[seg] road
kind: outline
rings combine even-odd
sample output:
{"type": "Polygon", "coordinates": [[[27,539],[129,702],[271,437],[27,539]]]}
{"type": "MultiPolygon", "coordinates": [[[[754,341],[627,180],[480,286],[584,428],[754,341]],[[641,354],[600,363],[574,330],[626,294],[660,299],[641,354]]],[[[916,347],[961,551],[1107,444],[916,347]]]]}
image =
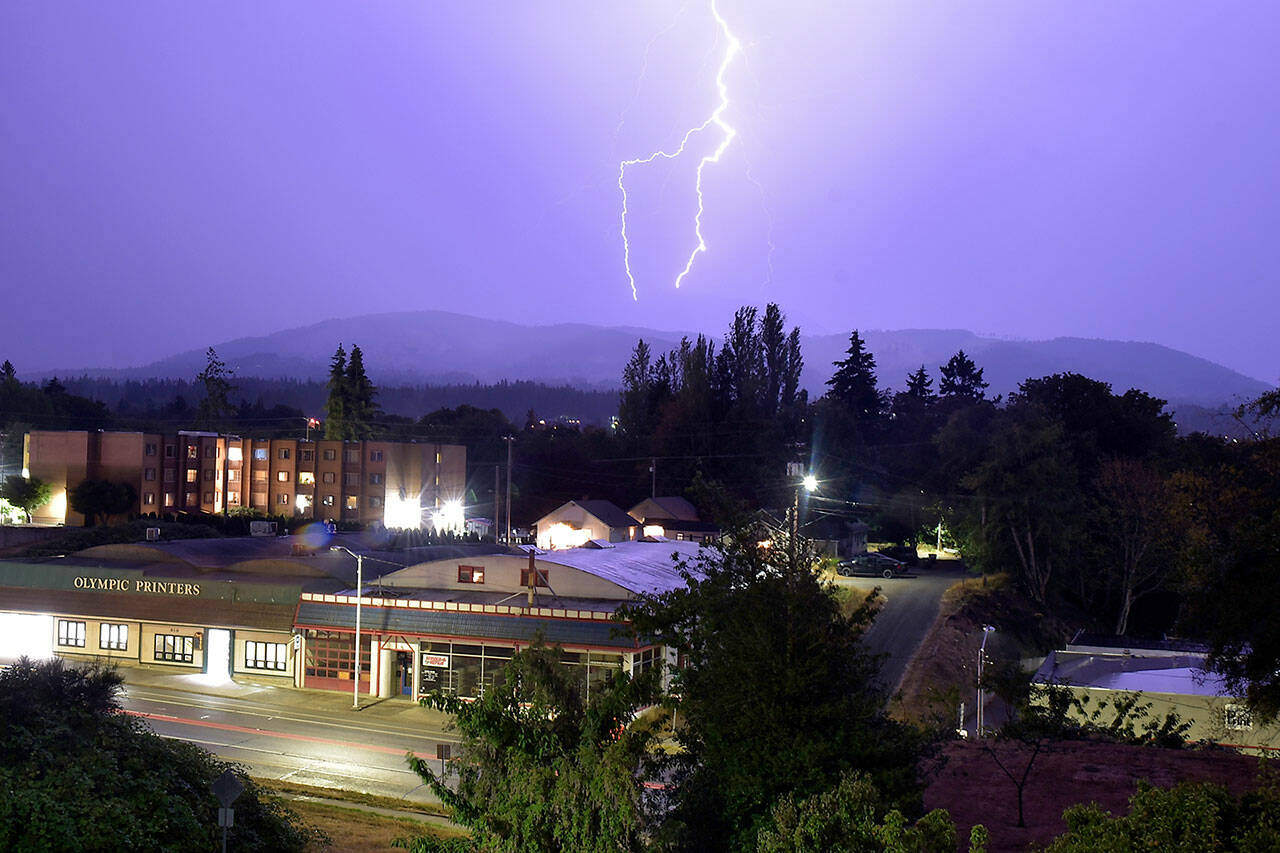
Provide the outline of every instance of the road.
{"type": "Polygon", "coordinates": [[[835,577],[837,585],[864,591],[879,587],[886,601],[864,638],[865,645],[873,652],[885,656],[881,672],[882,683],[892,692],[897,688],[911,659],[937,618],[943,592],[966,574],[960,564],[944,562],[933,568],[922,568],[910,577],[883,578],[835,577]]]}
{"type": "Polygon", "coordinates": [[[244,765],[253,776],[431,803],[439,802],[406,765],[405,756],[408,750],[434,761],[437,743],[456,744],[456,734],[444,731],[442,718],[399,699],[375,705],[357,713],[351,710],[349,700],[334,707],[332,697],[301,693],[301,703],[289,696],[282,702],[191,691],[164,685],[129,683],[120,700],[125,710],[142,718],[160,736],[195,742],[218,756],[244,765]]]}

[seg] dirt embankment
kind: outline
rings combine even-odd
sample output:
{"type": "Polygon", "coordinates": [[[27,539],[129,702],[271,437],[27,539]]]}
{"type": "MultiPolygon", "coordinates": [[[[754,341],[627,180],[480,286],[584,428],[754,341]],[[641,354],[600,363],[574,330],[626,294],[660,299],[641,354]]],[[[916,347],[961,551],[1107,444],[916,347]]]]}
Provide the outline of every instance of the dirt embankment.
{"type": "Polygon", "coordinates": [[[1021,776],[1031,752],[1025,744],[959,741],[947,746],[944,765],[925,790],[925,808],[945,808],[957,824],[960,838],[967,839],[970,827],[979,822],[990,831],[989,853],[1026,851],[1031,844],[1043,846],[1066,829],[1061,813],[1072,804],[1095,802],[1114,814],[1125,814],[1140,779],[1165,788],[1185,781],[1218,783],[1237,796],[1257,786],[1261,759],[1221,750],[1177,750],[1094,742],[1056,742],[1034,758],[1024,792],[1025,827],[1017,827],[1018,807],[1017,788],[995,762],[988,745],[1015,775],[1021,776]]]}

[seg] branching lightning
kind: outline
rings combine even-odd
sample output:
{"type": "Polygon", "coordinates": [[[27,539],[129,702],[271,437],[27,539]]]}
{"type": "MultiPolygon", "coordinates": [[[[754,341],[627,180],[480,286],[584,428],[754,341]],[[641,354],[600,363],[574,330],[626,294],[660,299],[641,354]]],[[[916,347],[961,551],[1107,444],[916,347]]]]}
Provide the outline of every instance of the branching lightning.
{"type": "Polygon", "coordinates": [[[696,243],[683,268],[674,281],[677,289],[689,273],[697,256],[708,249],[701,229],[704,206],[702,183],[704,168],[710,163],[717,163],[738,133],[723,117],[730,103],[725,77],[727,70],[743,47],[740,40],[734,35],[716,7],[715,0],[711,0],[710,10],[728,44],[715,79],[720,102],[705,121],[687,131],[674,151],[657,150],[646,156],[622,161],[620,165],[618,186],[622,196],[621,229],[624,251],[624,264],[634,300],[638,299],[635,279],[630,264],[630,245],[627,230],[628,198],[625,182],[626,169],[630,166],[641,166],[659,159],[674,159],[681,156],[692,137],[714,125],[725,135],[713,152],[701,158],[696,169],[695,190],[697,197],[697,212],[694,219],[696,243]]]}

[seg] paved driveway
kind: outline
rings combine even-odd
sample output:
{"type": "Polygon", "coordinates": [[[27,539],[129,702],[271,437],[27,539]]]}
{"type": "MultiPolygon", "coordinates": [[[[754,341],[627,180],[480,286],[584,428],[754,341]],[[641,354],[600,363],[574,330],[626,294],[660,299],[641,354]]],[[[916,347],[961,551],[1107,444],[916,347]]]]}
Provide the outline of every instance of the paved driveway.
{"type": "Polygon", "coordinates": [[[836,585],[867,591],[878,586],[886,601],[864,638],[865,645],[873,652],[884,656],[881,674],[882,683],[893,693],[901,680],[908,664],[937,618],[943,593],[951,585],[966,576],[961,564],[945,562],[934,568],[919,568],[913,577],[889,578],[836,577],[836,585]]]}

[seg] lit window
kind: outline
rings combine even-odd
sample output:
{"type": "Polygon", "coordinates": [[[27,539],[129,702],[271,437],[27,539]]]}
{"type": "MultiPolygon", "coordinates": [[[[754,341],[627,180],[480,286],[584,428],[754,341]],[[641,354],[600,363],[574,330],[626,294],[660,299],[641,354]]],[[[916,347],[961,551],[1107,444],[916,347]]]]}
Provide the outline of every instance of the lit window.
{"type": "Polygon", "coordinates": [[[285,671],[287,666],[287,646],[283,643],[270,643],[251,641],[245,641],[245,667],[249,669],[260,669],[280,671],[285,671]]]}
{"type": "Polygon", "coordinates": [[[314,472],[298,472],[298,483],[301,485],[315,485],[315,477],[314,472]]]}
{"type": "Polygon", "coordinates": [[[323,497],[322,504],[325,506],[330,507],[334,506],[335,499],[334,495],[326,495],[323,497]]]}
{"type": "Polygon", "coordinates": [[[186,482],[191,483],[197,482],[199,472],[195,469],[188,469],[186,472],[186,482]]]}
{"type": "Polygon", "coordinates": [[[227,472],[227,476],[228,482],[234,482],[238,480],[238,471],[233,469],[227,472]]]}
{"type": "Polygon", "coordinates": [[[358,498],[355,496],[347,496],[345,499],[345,507],[349,510],[354,510],[358,508],[358,498]]]}
{"type": "Polygon", "coordinates": [[[84,647],[85,643],[86,624],[82,621],[61,620],[57,621],[57,644],[61,646],[84,647]]]}
{"type": "Polygon", "coordinates": [[[239,493],[235,491],[228,491],[228,504],[239,504],[239,493]]]}
{"type": "Polygon", "coordinates": [[[193,637],[177,635],[157,634],[155,638],[154,656],[156,660],[173,662],[194,663],[194,644],[193,637]]]}
{"type": "Polygon", "coordinates": [[[164,506],[170,507],[174,506],[175,498],[175,494],[172,492],[165,492],[164,495],[164,506]]]}
{"type": "Polygon", "coordinates": [[[198,493],[193,491],[189,491],[185,493],[185,505],[190,506],[196,505],[198,501],[198,493]]]}
{"type": "Polygon", "coordinates": [[[484,584],[484,568],[480,566],[468,566],[458,565],[458,583],[484,584]]]}
{"type": "Polygon", "coordinates": [[[187,459],[198,459],[198,446],[194,445],[187,445],[187,459]]]}
{"type": "Polygon", "coordinates": [[[155,501],[155,492],[146,492],[143,497],[143,501],[144,505],[154,505],[155,501]]]}
{"type": "Polygon", "coordinates": [[[253,452],[253,457],[255,460],[264,461],[268,459],[268,450],[265,448],[256,448],[253,452]]]}
{"type": "Polygon", "coordinates": [[[277,472],[277,482],[288,482],[290,478],[289,475],[289,471],[281,471],[277,472]]]}
{"type": "Polygon", "coordinates": [[[242,448],[238,446],[233,446],[228,449],[228,460],[230,461],[237,462],[242,461],[242,448]]]}
{"type": "Polygon", "coordinates": [[[266,482],[267,478],[267,471],[259,469],[252,472],[252,479],[256,482],[266,482]]]}
{"type": "Polygon", "coordinates": [[[128,644],[128,624],[120,624],[102,623],[100,627],[100,648],[111,650],[127,650],[128,644]]]}
{"type": "Polygon", "coordinates": [[[280,493],[278,497],[278,503],[284,505],[289,504],[290,500],[289,494],[285,493],[280,493]]]}
{"type": "Polygon", "coordinates": [[[548,582],[549,570],[545,569],[539,569],[531,570],[527,568],[521,568],[520,585],[524,587],[534,586],[543,587],[548,587],[548,582]]]}

